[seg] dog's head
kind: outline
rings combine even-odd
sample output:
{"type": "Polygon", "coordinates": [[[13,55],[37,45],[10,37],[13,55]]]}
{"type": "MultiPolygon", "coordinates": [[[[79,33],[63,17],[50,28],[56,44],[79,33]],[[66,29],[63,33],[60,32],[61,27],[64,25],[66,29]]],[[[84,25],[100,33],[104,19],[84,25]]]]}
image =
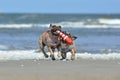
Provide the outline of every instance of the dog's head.
{"type": "Polygon", "coordinates": [[[61,32],[61,26],[57,24],[50,24],[50,28],[56,30],[60,30],[61,32]]]}
{"type": "Polygon", "coordinates": [[[58,33],[56,33],[56,29],[57,30],[61,31],[61,26],[57,24],[50,24],[51,31],[53,35],[58,35],[58,33]]]}
{"type": "MultiPolygon", "coordinates": [[[[73,40],[73,41],[77,39],[77,37],[68,32],[64,31],[63,32],[63,33],[73,40]]],[[[62,39],[60,40],[64,43],[66,43],[66,41],[62,39]]]]}
{"type": "Polygon", "coordinates": [[[77,37],[68,32],[64,31],[66,32],[62,32],[73,40],[76,40],[77,38],[77,37]]]}

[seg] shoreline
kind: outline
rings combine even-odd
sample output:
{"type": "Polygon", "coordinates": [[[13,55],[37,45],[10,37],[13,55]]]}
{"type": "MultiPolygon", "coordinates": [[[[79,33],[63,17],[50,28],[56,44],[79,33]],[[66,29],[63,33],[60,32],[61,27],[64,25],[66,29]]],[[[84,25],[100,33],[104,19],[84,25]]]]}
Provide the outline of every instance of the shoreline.
{"type": "Polygon", "coordinates": [[[70,61],[63,61],[55,60],[57,61],[45,60],[20,60],[2,61],[0,63],[0,80],[68,80],[66,79],[71,80],[120,80],[120,60],[100,60],[82,59],[78,59],[80,60],[70,61]]]}

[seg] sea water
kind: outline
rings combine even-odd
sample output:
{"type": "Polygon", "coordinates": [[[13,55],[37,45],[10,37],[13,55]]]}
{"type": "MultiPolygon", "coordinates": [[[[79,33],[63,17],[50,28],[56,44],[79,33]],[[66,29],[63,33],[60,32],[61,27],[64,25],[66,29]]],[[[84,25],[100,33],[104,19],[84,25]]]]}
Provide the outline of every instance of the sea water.
{"type": "MultiPolygon", "coordinates": [[[[120,59],[120,14],[2,14],[1,12],[0,17],[0,60],[12,60],[31,59],[44,59],[44,57],[43,55],[39,50],[38,40],[40,35],[45,31],[49,29],[49,24],[58,24],[62,26],[62,31],[67,31],[76,36],[77,37],[76,42],[77,49],[76,58],[82,58],[89,59],[87,58],[100,59],[120,59]]],[[[57,55],[57,51],[56,49],[55,55],[57,55]]],[[[68,53],[68,57],[70,57],[70,53],[68,53]]]]}

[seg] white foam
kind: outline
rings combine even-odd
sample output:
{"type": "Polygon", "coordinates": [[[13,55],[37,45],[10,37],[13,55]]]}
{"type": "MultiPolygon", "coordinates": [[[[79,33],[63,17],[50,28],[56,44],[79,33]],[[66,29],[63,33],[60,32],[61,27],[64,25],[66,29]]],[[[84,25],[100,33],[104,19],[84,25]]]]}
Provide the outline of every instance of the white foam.
{"type": "Polygon", "coordinates": [[[73,22],[66,21],[64,22],[57,23],[63,26],[64,27],[74,27],[72,28],[77,27],[83,27],[84,23],[84,22],[79,21],[73,22]]]}
{"type": "Polygon", "coordinates": [[[34,26],[31,24],[0,24],[0,28],[28,28],[34,26]]]}
{"type": "MultiPolygon", "coordinates": [[[[44,55],[40,52],[36,52],[36,50],[13,50],[9,51],[0,51],[0,60],[17,60],[32,59],[45,59],[44,55]]],[[[106,60],[115,59],[120,59],[120,53],[116,53],[102,54],[95,54],[89,53],[85,52],[87,53],[76,53],[76,60],[77,58],[88,59],[96,59],[94,60],[99,59],[105,60],[108,59],[106,60]]],[[[67,55],[67,59],[70,59],[71,55],[69,52],[67,55]]],[[[57,53],[57,52],[55,52],[55,56],[58,60],[57,53]]],[[[47,53],[48,55],[50,54],[48,53],[47,53]]]]}
{"type": "Polygon", "coordinates": [[[39,27],[48,27],[50,25],[46,24],[34,24],[30,23],[32,24],[0,24],[0,28],[26,28],[39,27]]]}
{"type": "Polygon", "coordinates": [[[86,22],[86,21],[76,21],[76,22],[61,22],[57,24],[59,24],[62,25],[63,27],[68,27],[68,28],[71,27],[71,28],[120,28],[120,24],[119,21],[118,22],[116,21],[116,23],[114,22],[114,20],[113,21],[111,20],[111,22],[110,21],[109,22],[105,22],[101,20],[98,21],[97,19],[96,21],[90,21],[90,22],[86,22]],[[114,22],[114,23],[113,22],[114,22]],[[107,23],[108,23],[108,24],[107,23]],[[114,24],[114,25],[113,25],[114,24]]]}
{"type": "Polygon", "coordinates": [[[103,28],[120,28],[120,25],[107,25],[103,24],[105,25],[101,24],[103,25],[85,25],[80,28],[98,28],[102,29],[103,28]]]}
{"type": "MultiPolygon", "coordinates": [[[[55,24],[59,24],[64,28],[120,28],[120,19],[98,19],[96,20],[92,21],[94,20],[80,21],[65,21],[57,23],[52,23],[55,24]]],[[[40,27],[45,27],[49,28],[49,24],[45,23],[47,24],[34,24],[30,23],[28,24],[0,24],[0,28],[25,28],[40,27]]]]}
{"type": "Polygon", "coordinates": [[[35,50],[12,50],[14,51],[10,50],[12,51],[0,51],[0,60],[15,60],[28,59],[40,59],[44,58],[42,54],[36,53],[35,54],[35,50]]]}
{"type": "Polygon", "coordinates": [[[77,56],[77,58],[88,59],[96,59],[94,60],[99,59],[105,60],[116,59],[120,59],[120,53],[115,53],[103,54],[105,53],[101,54],[93,54],[89,53],[85,52],[87,53],[76,54],[77,56]]]}
{"type": "Polygon", "coordinates": [[[120,19],[99,19],[99,23],[103,24],[114,25],[120,25],[120,19]]]}

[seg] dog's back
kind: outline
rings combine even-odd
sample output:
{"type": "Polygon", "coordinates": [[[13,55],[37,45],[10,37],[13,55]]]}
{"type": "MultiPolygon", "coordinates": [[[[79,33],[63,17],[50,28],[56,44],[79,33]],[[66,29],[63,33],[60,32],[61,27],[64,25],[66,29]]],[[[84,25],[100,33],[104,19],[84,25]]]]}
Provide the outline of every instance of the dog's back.
{"type": "Polygon", "coordinates": [[[43,44],[47,46],[54,47],[55,47],[60,44],[59,36],[56,36],[52,34],[50,30],[47,30],[47,31],[43,33],[40,37],[39,41],[41,42],[41,40],[43,44]]]}

